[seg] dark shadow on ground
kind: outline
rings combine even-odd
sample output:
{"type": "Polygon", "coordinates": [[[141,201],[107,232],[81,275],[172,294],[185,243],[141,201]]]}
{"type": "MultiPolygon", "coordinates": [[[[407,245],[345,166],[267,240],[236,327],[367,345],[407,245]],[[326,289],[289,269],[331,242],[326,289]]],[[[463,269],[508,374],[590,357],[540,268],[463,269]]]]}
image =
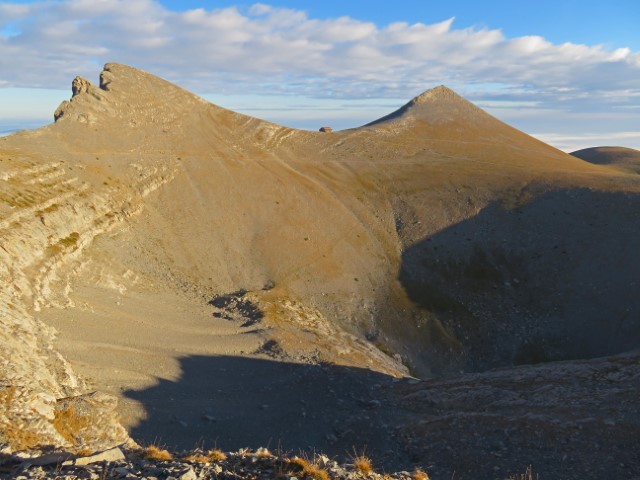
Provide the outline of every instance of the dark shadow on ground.
{"type": "Polygon", "coordinates": [[[395,429],[384,419],[393,409],[386,399],[386,391],[397,381],[391,377],[364,369],[324,365],[307,365],[279,362],[259,358],[191,356],[181,359],[182,376],[177,382],[161,380],[158,385],[142,391],[126,391],[125,396],[143,403],[149,418],[131,432],[131,436],[140,443],[160,442],[177,449],[190,449],[203,444],[205,448],[219,447],[227,451],[247,448],[268,447],[273,450],[319,452],[332,456],[342,456],[356,448],[359,454],[365,448],[380,466],[403,466],[405,458],[394,435],[395,429]]]}
{"type": "Polygon", "coordinates": [[[540,192],[531,189],[487,206],[474,216],[422,241],[404,251],[399,279],[413,301],[436,316],[464,346],[466,370],[473,371],[515,364],[529,364],[557,360],[595,357],[629,350],[640,345],[640,195],[602,192],[585,189],[540,192]]]}

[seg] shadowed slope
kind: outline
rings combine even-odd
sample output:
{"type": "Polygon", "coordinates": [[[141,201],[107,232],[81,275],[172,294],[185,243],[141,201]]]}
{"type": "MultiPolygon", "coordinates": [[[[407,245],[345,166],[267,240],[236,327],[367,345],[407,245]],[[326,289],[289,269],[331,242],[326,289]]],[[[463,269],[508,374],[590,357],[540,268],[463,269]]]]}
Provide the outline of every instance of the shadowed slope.
{"type": "Polygon", "coordinates": [[[404,251],[400,278],[414,300],[436,314],[465,346],[466,368],[480,370],[501,366],[603,356],[627,351],[640,346],[640,300],[634,292],[640,267],[640,254],[634,244],[640,234],[640,196],[576,189],[543,192],[529,202],[519,205],[490,204],[475,216],[435,234],[404,251]]]}
{"type": "Polygon", "coordinates": [[[175,381],[160,380],[157,385],[141,391],[126,391],[126,397],[144,403],[149,417],[133,430],[134,437],[147,444],[160,440],[171,447],[187,450],[198,444],[232,450],[258,445],[293,453],[316,450],[331,456],[346,457],[354,448],[367,450],[379,466],[387,465],[396,468],[407,461],[402,452],[399,439],[395,438],[393,425],[371,420],[379,417],[382,410],[389,406],[386,396],[395,379],[372,371],[328,365],[310,365],[226,356],[212,357],[195,356],[180,359],[181,377],[175,381]],[[182,405],[179,412],[174,405],[182,405]]]}

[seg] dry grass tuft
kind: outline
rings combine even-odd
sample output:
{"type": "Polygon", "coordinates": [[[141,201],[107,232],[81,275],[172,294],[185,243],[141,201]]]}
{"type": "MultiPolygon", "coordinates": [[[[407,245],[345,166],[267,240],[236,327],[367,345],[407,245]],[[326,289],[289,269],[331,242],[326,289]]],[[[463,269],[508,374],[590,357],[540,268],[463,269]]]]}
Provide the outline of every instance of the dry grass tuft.
{"type": "Polygon", "coordinates": [[[266,448],[258,448],[258,450],[256,452],[256,456],[260,458],[269,458],[273,456],[273,454],[266,448]]]}
{"type": "Polygon", "coordinates": [[[91,456],[94,452],[94,451],[88,448],[80,448],[74,453],[79,457],[86,457],[91,456]]]}
{"type": "Polygon", "coordinates": [[[222,451],[218,449],[213,449],[206,452],[206,456],[209,460],[210,461],[223,461],[227,459],[227,458],[226,454],[222,451]]]}
{"type": "Polygon", "coordinates": [[[420,469],[416,469],[413,473],[412,475],[412,479],[415,480],[430,480],[430,479],[427,473],[420,469]]]}
{"type": "Polygon", "coordinates": [[[201,454],[190,454],[190,455],[183,457],[183,460],[190,463],[199,463],[206,464],[210,462],[211,461],[208,457],[201,454]]]}
{"type": "Polygon", "coordinates": [[[373,473],[373,468],[371,459],[364,455],[364,454],[352,457],[353,466],[355,470],[362,474],[367,475],[373,473]]]}
{"type": "Polygon", "coordinates": [[[289,464],[293,467],[294,470],[298,470],[304,477],[310,477],[314,480],[329,480],[329,476],[326,470],[323,469],[314,463],[305,458],[297,457],[297,456],[289,460],[289,464]]]}
{"type": "Polygon", "coordinates": [[[355,447],[353,449],[353,454],[349,455],[351,459],[352,465],[354,470],[359,473],[364,475],[368,475],[374,473],[374,471],[371,459],[366,455],[366,447],[362,449],[362,453],[358,453],[355,447]]]}
{"type": "Polygon", "coordinates": [[[143,458],[148,460],[165,461],[171,461],[173,458],[172,454],[166,450],[159,447],[155,445],[150,445],[144,449],[143,454],[143,458]]]}

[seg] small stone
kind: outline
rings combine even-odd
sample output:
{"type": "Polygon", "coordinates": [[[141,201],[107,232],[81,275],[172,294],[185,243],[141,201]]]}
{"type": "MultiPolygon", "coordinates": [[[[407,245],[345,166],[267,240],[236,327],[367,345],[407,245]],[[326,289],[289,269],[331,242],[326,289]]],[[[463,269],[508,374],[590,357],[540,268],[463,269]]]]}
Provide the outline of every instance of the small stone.
{"type": "Polygon", "coordinates": [[[191,468],[190,468],[184,472],[176,479],[180,480],[197,480],[197,476],[193,469],[191,468]]]}
{"type": "Polygon", "coordinates": [[[73,466],[71,465],[81,466],[99,462],[111,462],[120,461],[125,459],[124,453],[117,447],[112,449],[108,450],[86,457],[81,457],[73,460],[65,461],[62,466],[73,466]]]}

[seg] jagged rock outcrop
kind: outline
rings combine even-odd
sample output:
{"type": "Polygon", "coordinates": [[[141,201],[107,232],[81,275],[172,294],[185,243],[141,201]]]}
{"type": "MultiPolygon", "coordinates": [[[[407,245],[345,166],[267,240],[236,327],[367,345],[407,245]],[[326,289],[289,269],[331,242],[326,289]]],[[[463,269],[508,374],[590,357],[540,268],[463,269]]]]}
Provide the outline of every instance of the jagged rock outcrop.
{"type": "MultiPolygon", "coordinates": [[[[71,166],[68,147],[53,140],[48,151],[35,162],[19,148],[0,146],[3,185],[0,227],[0,276],[3,286],[0,296],[0,341],[3,346],[0,355],[0,442],[4,449],[27,448],[37,444],[48,444],[69,448],[78,445],[61,433],[75,427],[66,425],[69,415],[60,415],[61,403],[82,405],[84,420],[76,433],[96,448],[131,442],[126,432],[118,423],[115,412],[115,399],[104,395],[83,397],[88,388],[52,346],[56,332],[33,315],[47,306],[71,307],[69,282],[80,265],[82,252],[96,236],[107,232],[142,208],[140,200],[172,177],[171,166],[137,163],[131,170],[130,189],[122,193],[104,182],[97,185],[83,177],[82,170],[87,166],[71,166]]],[[[84,107],[105,101],[98,90],[89,82],[79,77],[73,81],[73,99],[63,103],[55,115],[79,126],[93,119],[92,109],[84,107]]],[[[40,132],[25,132],[22,137],[35,144],[40,132]]]]}

